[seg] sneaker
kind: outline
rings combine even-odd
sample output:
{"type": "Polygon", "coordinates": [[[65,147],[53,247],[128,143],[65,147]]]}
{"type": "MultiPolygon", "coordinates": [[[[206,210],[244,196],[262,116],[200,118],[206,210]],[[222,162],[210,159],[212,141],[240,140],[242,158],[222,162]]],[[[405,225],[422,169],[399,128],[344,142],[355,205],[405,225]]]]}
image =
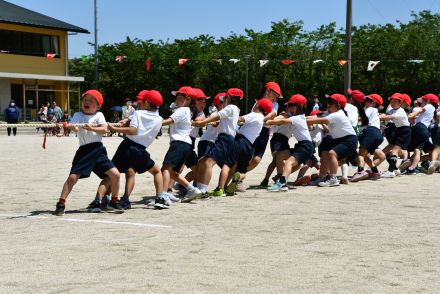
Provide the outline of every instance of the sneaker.
{"type": "Polygon", "coordinates": [[[107,207],[109,202],[110,202],[110,195],[104,195],[102,199],[101,200],[101,207],[107,207]]]}
{"type": "Polygon", "coordinates": [[[91,202],[87,208],[88,212],[93,213],[97,213],[101,212],[101,204],[99,200],[93,200],[95,201],[91,202]]]}
{"type": "Polygon", "coordinates": [[[385,172],[381,172],[381,178],[392,178],[396,177],[396,176],[395,172],[387,171],[383,171],[385,172]]]}
{"type": "Polygon", "coordinates": [[[167,197],[166,195],[161,195],[163,196],[157,196],[155,199],[154,208],[159,209],[168,209],[170,206],[171,202],[167,197]]]}
{"type": "Polygon", "coordinates": [[[407,168],[405,171],[405,175],[416,175],[418,173],[416,169],[411,169],[407,168]]]}
{"type": "Polygon", "coordinates": [[[429,163],[429,166],[427,170],[427,174],[433,174],[437,169],[440,165],[440,161],[434,160],[429,163]]]}
{"type": "Polygon", "coordinates": [[[236,192],[246,192],[247,188],[245,184],[244,184],[241,180],[238,184],[236,192]]]}
{"type": "Polygon", "coordinates": [[[368,179],[371,180],[376,180],[380,178],[381,176],[381,175],[378,171],[378,173],[377,173],[372,172],[368,173],[368,179]]]}
{"type": "Polygon", "coordinates": [[[357,182],[363,180],[365,180],[369,178],[369,175],[367,171],[359,171],[361,172],[356,172],[352,177],[350,180],[350,182],[357,182]]]}
{"type": "MultiPolygon", "coordinates": [[[[176,203],[181,201],[181,199],[174,196],[172,193],[166,192],[166,194],[168,198],[171,202],[176,202],[176,203]]],[[[181,196],[184,197],[185,193],[181,196]]],[[[186,189],[185,190],[186,192],[186,189]]]]}
{"type": "Polygon", "coordinates": [[[311,181],[311,177],[309,176],[304,176],[298,179],[294,182],[294,186],[305,186],[309,185],[309,184],[311,181]]]}
{"type": "Polygon", "coordinates": [[[184,197],[181,201],[182,203],[186,203],[190,202],[195,199],[202,196],[202,192],[197,188],[195,187],[194,189],[188,190],[184,197]]]}
{"type": "MultiPolygon", "coordinates": [[[[179,183],[176,190],[178,191],[178,197],[183,198],[187,192],[187,189],[181,185],[179,183]]],[[[174,202],[173,200],[175,198],[173,194],[170,192],[168,192],[168,195],[172,195],[173,196],[169,198],[171,199],[169,200],[172,200],[174,202]],[[174,198],[172,199],[170,198],[174,198]]]]}
{"type": "Polygon", "coordinates": [[[225,196],[224,190],[218,187],[213,190],[209,192],[208,193],[209,196],[213,196],[218,197],[225,196]]]}
{"type": "Polygon", "coordinates": [[[398,169],[394,171],[395,176],[401,176],[402,172],[398,169]]]}
{"type": "Polygon", "coordinates": [[[239,172],[236,172],[232,177],[231,183],[226,187],[225,192],[227,196],[233,196],[235,193],[237,189],[239,181],[240,181],[241,175],[239,172]]]}
{"type": "Polygon", "coordinates": [[[56,204],[56,208],[54,214],[54,215],[59,216],[63,215],[63,213],[64,215],[65,205],[60,203],[61,202],[57,202],[56,204]]]}
{"type": "Polygon", "coordinates": [[[322,178],[318,176],[318,177],[313,180],[309,183],[309,186],[319,186],[317,185],[321,182],[327,181],[326,180],[328,176],[327,176],[324,178],[322,178]]]}
{"type": "Polygon", "coordinates": [[[402,160],[402,162],[400,166],[399,165],[399,170],[402,172],[407,170],[407,169],[411,164],[411,163],[410,159],[404,159],[406,160],[402,160]]]}
{"type": "Polygon", "coordinates": [[[276,180],[278,181],[272,185],[266,189],[268,190],[266,191],[272,192],[287,191],[288,189],[287,184],[285,183],[281,183],[280,180],[276,180]]]}
{"type": "Polygon", "coordinates": [[[274,183],[276,183],[280,177],[279,175],[276,175],[271,178],[272,179],[274,183]]]}
{"type": "Polygon", "coordinates": [[[123,207],[121,208],[125,210],[127,209],[131,209],[131,204],[128,197],[121,197],[120,202],[120,206],[123,207]]]}
{"type": "Polygon", "coordinates": [[[263,179],[259,186],[259,188],[264,188],[264,189],[268,187],[268,184],[269,180],[267,179],[263,179]]]}
{"type": "Polygon", "coordinates": [[[339,180],[335,177],[330,177],[325,181],[321,182],[317,185],[320,187],[330,187],[339,186],[339,180]]]}
{"type": "Polygon", "coordinates": [[[340,184],[344,184],[345,185],[349,184],[349,182],[348,178],[342,177],[341,176],[340,183],[340,184]]]}

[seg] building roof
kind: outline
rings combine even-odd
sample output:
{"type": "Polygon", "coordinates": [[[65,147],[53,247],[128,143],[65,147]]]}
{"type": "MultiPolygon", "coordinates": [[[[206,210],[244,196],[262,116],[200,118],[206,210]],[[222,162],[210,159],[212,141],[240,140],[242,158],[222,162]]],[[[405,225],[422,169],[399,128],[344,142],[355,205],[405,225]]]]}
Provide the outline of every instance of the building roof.
{"type": "Polygon", "coordinates": [[[0,72],[0,78],[22,79],[39,80],[60,81],[80,82],[84,82],[84,77],[67,76],[51,75],[32,74],[18,73],[4,72],[0,72]]]}
{"type": "Polygon", "coordinates": [[[89,31],[87,30],[62,21],[56,19],[36,12],[30,10],[2,0],[0,0],[0,23],[6,23],[37,27],[55,29],[66,31],[82,33],[89,33],[89,31]]]}

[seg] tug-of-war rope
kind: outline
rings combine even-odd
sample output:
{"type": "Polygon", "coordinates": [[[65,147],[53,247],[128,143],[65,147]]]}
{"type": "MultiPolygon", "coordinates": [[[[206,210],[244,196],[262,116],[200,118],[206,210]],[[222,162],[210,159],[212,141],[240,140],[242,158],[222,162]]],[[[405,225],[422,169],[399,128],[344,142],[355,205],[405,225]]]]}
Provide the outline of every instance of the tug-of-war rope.
{"type": "MultiPolygon", "coordinates": [[[[68,127],[74,126],[79,127],[83,127],[87,125],[91,127],[97,127],[101,125],[97,124],[88,124],[84,123],[78,124],[72,124],[65,122],[61,123],[40,123],[14,124],[10,124],[0,123],[0,129],[5,128],[45,128],[45,133],[43,141],[42,148],[45,149],[46,145],[46,141],[47,135],[51,129],[62,130],[64,131],[58,133],[54,131],[55,137],[63,137],[68,131],[68,127]]],[[[118,123],[117,123],[106,123],[116,127],[122,126],[118,123]]]]}

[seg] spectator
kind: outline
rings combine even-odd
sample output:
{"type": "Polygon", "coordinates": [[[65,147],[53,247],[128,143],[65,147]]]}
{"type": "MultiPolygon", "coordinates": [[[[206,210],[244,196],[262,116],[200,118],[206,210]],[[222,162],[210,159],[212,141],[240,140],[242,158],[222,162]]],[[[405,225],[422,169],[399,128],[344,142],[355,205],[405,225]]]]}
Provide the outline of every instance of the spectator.
{"type": "MultiPolygon", "coordinates": [[[[20,112],[18,108],[15,104],[15,100],[13,99],[11,99],[9,106],[6,108],[4,112],[5,118],[8,124],[14,124],[18,123],[20,112]]],[[[17,130],[17,129],[15,126],[13,129],[12,127],[13,135],[16,136],[17,130]]],[[[12,135],[11,134],[11,127],[8,127],[7,130],[8,136],[12,135]]]]}
{"type": "Polygon", "coordinates": [[[52,103],[52,107],[54,110],[54,115],[58,123],[59,122],[60,122],[62,118],[63,113],[61,108],[57,105],[56,101],[53,101],[52,103]]]}
{"type": "MultiPolygon", "coordinates": [[[[69,123],[71,120],[70,114],[69,114],[66,110],[61,118],[61,122],[65,122],[69,123]]],[[[69,128],[63,128],[64,130],[64,136],[69,136],[71,131],[69,128]]]]}
{"type": "Polygon", "coordinates": [[[134,112],[135,110],[129,97],[124,100],[125,105],[122,108],[122,119],[130,118],[134,112]]]}
{"type": "Polygon", "coordinates": [[[320,99],[316,96],[315,95],[313,105],[311,111],[309,112],[316,110],[323,110],[323,107],[319,100],[320,99]]]}
{"type": "Polygon", "coordinates": [[[49,122],[53,122],[53,121],[55,117],[55,111],[53,107],[50,102],[47,102],[46,106],[47,108],[47,121],[49,122]]]}
{"type": "Polygon", "coordinates": [[[48,109],[46,105],[44,104],[43,103],[38,113],[39,119],[39,120],[43,122],[47,122],[47,115],[48,109]]]}

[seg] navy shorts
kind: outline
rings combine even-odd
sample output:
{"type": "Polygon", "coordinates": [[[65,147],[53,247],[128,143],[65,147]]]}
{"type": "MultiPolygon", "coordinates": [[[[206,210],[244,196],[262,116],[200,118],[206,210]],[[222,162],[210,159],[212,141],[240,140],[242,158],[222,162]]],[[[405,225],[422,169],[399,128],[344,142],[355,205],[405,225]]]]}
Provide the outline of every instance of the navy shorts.
{"type": "Polygon", "coordinates": [[[433,146],[439,146],[440,144],[440,128],[437,124],[430,130],[431,138],[433,146]]]}
{"type": "Polygon", "coordinates": [[[185,163],[186,167],[191,168],[192,166],[196,166],[198,162],[198,157],[195,151],[195,144],[196,138],[190,136],[191,140],[192,140],[192,144],[191,145],[192,149],[191,153],[185,161],[185,163]]]}
{"type": "Polygon", "coordinates": [[[254,156],[262,158],[265,152],[267,145],[269,141],[269,135],[270,129],[265,127],[263,127],[259,135],[253,144],[254,150],[254,156]]]}
{"type": "Polygon", "coordinates": [[[408,126],[397,127],[394,133],[394,137],[392,139],[390,143],[393,145],[395,145],[400,147],[404,150],[408,150],[411,140],[412,133],[411,130],[412,129],[408,126]]]}
{"type": "Polygon", "coordinates": [[[429,137],[430,135],[428,129],[425,125],[421,123],[418,123],[412,127],[411,132],[411,139],[408,151],[413,151],[416,149],[423,150],[426,142],[429,141],[429,137]]]}
{"type": "Polygon", "coordinates": [[[318,154],[320,158],[321,156],[323,151],[330,151],[333,146],[333,139],[329,136],[324,136],[319,146],[318,147],[318,154]]]}
{"type": "Polygon", "coordinates": [[[198,159],[199,159],[206,155],[209,151],[214,145],[215,143],[210,141],[204,140],[200,141],[199,140],[198,147],[198,159]]]}
{"type": "Polygon", "coordinates": [[[272,154],[273,153],[277,151],[289,150],[290,149],[289,142],[289,138],[282,134],[278,133],[274,133],[270,141],[270,146],[272,154]]]}
{"type": "Polygon", "coordinates": [[[249,163],[252,159],[254,152],[254,147],[246,137],[240,134],[238,134],[235,138],[232,152],[230,154],[230,159],[227,165],[231,167],[235,164],[237,164],[236,171],[242,173],[246,173],[249,163]],[[232,165],[229,164],[232,163],[232,165]]]}
{"type": "Polygon", "coordinates": [[[232,166],[232,164],[229,160],[230,156],[228,155],[232,153],[234,142],[234,138],[233,136],[222,133],[223,134],[219,134],[214,145],[208,152],[206,155],[216,161],[217,165],[221,167],[225,164],[229,165],[227,166],[232,166]]]}
{"type": "Polygon", "coordinates": [[[330,149],[326,150],[323,149],[322,151],[328,151],[332,150],[337,154],[338,158],[338,160],[341,160],[345,158],[349,158],[356,155],[357,153],[357,149],[358,139],[356,135],[349,135],[344,137],[336,139],[332,139],[332,143],[325,147],[330,147],[330,149]]]}
{"type": "Polygon", "coordinates": [[[80,175],[80,178],[85,178],[89,177],[92,171],[99,177],[102,179],[106,177],[105,171],[106,172],[116,166],[108,158],[106,149],[101,142],[95,142],[81,146],[80,146],[76,153],[72,162],[72,166],[69,174],[76,174],[80,175]]]}
{"type": "Polygon", "coordinates": [[[172,141],[163,161],[163,165],[167,165],[171,166],[173,171],[178,172],[180,172],[181,167],[182,167],[186,160],[190,155],[192,150],[192,145],[182,141],[172,141]]]}
{"type": "Polygon", "coordinates": [[[315,148],[312,142],[311,141],[303,140],[305,141],[300,141],[296,144],[295,144],[294,148],[290,149],[290,154],[299,162],[297,163],[303,164],[307,162],[307,160],[312,159],[313,153],[314,155],[315,148]]]}
{"type": "Polygon", "coordinates": [[[387,124],[384,130],[384,135],[388,142],[390,144],[395,145],[392,143],[395,133],[396,129],[397,129],[395,124],[390,122],[390,123],[387,124]]]}
{"type": "Polygon", "coordinates": [[[146,151],[146,147],[131,140],[125,137],[119,146],[115,154],[112,159],[112,161],[118,170],[122,173],[126,173],[129,168],[134,169],[137,173],[141,174],[151,169],[156,163],[150,158],[150,154],[146,151]]]}
{"type": "Polygon", "coordinates": [[[384,139],[383,136],[378,128],[371,126],[370,126],[365,129],[364,129],[359,137],[359,142],[360,146],[367,150],[368,150],[369,154],[374,154],[374,152],[382,143],[384,139]]]}

